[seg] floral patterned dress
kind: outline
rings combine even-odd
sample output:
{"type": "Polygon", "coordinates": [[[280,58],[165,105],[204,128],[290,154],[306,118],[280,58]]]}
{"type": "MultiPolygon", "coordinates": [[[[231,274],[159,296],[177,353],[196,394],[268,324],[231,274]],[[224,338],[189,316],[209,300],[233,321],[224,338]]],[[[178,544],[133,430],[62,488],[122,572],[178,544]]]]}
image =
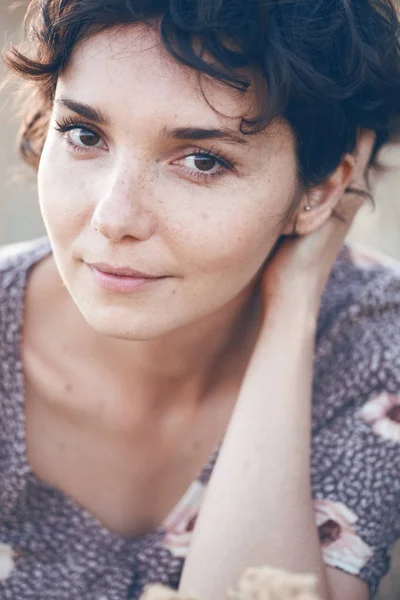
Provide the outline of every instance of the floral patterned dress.
{"type": "MultiPolygon", "coordinates": [[[[381,579],[389,569],[391,548],[400,536],[400,268],[398,264],[355,247],[344,247],[336,263],[322,301],[318,327],[315,357],[312,420],[313,431],[311,461],[314,508],[324,561],[328,565],[359,577],[369,585],[371,599],[375,594],[381,579]]],[[[2,247],[0,254],[0,599],[21,600],[130,600],[139,598],[146,584],[158,582],[177,588],[207,484],[220,451],[218,447],[179,503],[156,531],[133,539],[126,539],[109,531],[77,503],[59,490],[42,482],[31,469],[26,454],[24,402],[24,381],[20,350],[26,284],[30,268],[51,251],[48,240],[44,238],[32,242],[2,247]]]]}

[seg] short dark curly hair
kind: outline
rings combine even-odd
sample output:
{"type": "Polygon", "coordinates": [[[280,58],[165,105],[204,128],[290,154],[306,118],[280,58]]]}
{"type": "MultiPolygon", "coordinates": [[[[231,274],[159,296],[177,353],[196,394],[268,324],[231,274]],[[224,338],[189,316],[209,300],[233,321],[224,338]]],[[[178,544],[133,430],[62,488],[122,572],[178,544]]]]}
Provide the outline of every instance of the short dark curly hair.
{"type": "Polygon", "coordinates": [[[394,0],[32,0],[25,18],[25,42],[21,48],[12,47],[2,55],[6,63],[13,72],[34,83],[20,135],[20,150],[25,161],[37,168],[47,131],[58,76],[68,63],[71,53],[78,43],[94,34],[114,27],[140,23],[158,25],[162,43],[175,59],[199,72],[213,77],[245,93],[252,86],[250,73],[261,75],[259,114],[253,120],[242,118],[241,131],[249,134],[263,130],[277,115],[287,120],[295,135],[300,184],[307,188],[323,182],[337,167],[345,154],[354,150],[358,130],[362,128],[374,130],[377,135],[373,161],[382,145],[398,139],[400,131],[400,26],[394,0]]]}

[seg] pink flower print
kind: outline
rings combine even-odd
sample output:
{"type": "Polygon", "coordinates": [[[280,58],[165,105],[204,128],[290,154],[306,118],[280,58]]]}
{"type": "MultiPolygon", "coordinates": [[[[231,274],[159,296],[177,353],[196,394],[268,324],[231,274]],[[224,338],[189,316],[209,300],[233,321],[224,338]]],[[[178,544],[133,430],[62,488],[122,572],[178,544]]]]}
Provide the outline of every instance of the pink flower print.
{"type": "Polygon", "coordinates": [[[15,567],[14,557],[16,556],[15,552],[14,552],[12,547],[8,544],[0,543],[0,582],[5,580],[9,578],[11,574],[15,567]]]}
{"type": "Polygon", "coordinates": [[[175,557],[186,558],[196,522],[204,496],[206,487],[200,481],[196,480],[190,487],[185,495],[170,515],[168,516],[163,525],[166,530],[166,534],[163,540],[163,544],[175,557]]]}
{"type": "Polygon", "coordinates": [[[400,442],[400,397],[383,393],[378,396],[368,401],[363,407],[361,411],[362,418],[368,423],[372,425],[372,428],[375,434],[388,440],[400,442]]]}
{"type": "Polygon", "coordinates": [[[362,540],[353,527],[357,520],[357,516],[344,504],[327,500],[316,500],[313,503],[318,531],[323,552],[324,562],[329,565],[334,567],[338,567],[352,574],[358,574],[373,554],[371,548],[362,540]]]}

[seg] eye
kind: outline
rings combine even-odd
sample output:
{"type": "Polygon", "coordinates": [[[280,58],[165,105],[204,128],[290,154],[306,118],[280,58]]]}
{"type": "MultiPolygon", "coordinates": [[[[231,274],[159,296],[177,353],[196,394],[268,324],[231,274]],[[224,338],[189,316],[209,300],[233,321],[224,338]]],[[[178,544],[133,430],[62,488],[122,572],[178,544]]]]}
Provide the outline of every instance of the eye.
{"type": "Polygon", "coordinates": [[[206,153],[202,154],[198,154],[194,155],[185,158],[192,164],[190,166],[204,172],[212,171],[215,167],[219,165],[216,157],[206,153]]]}
{"type": "Polygon", "coordinates": [[[55,130],[60,133],[65,134],[65,138],[68,145],[76,152],[84,152],[89,151],[93,148],[105,148],[104,140],[101,135],[92,128],[82,122],[78,122],[71,118],[68,118],[60,122],[56,122],[55,130]]]}
{"type": "Polygon", "coordinates": [[[80,145],[84,146],[93,147],[98,145],[101,140],[101,136],[95,132],[85,128],[80,127],[75,129],[71,129],[68,136],[72,143],[78,146],[80,145]]]}
{"type": "Polygon", "coordinates": [[[214,179],[225,175],[229,172],[235,171],[235,164],[231,160],[219,153],[218,154],[211,151],[197,149],[186,156],[176,161],[175,164],[182,165],[184,173],[190,177],[200,180],[214,179]]]}

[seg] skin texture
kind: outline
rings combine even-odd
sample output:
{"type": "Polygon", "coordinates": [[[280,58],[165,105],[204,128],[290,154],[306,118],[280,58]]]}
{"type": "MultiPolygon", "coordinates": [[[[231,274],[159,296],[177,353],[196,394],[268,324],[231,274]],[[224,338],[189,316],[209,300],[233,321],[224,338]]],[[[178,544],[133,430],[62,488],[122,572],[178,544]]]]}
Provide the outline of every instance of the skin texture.
{"type": "MultiPolygon", "coordinates": [[[[251,112],[253,100],[211,81],[205,81],[206,96],[223,116],[204,102],[196,73],[178,64],[161,49],[156,32],[137,26],[98,34],[78,46],[58,82],[53,114],[38,173],[40,205],[54,254],[35,269],[28,291],[25,358],[30,372],[43,374],[31,383],[31,401],[27,403],[28,450],[37,470],[101,517],[103,508],[92,504],[100,496],[93,483],[97,477],[100,489],[114,490],[127,481],[144,486],[146,475],[121,470],[118,481],[111,482],[124,456],[140,456],[140,449],[131,442],[148,432],[153,454],[173,455],[172,442],[190,426],[203,447],[176,488],[183,492],[228,424],[247,363],[259,363],[259,349],[251,358],[260,325],[271,324],[271,344],[285,343],[286,331],[267,308],[279,306],[283,296],[264,292],[258,299],[256,283],[281,235],[291,232],[297,219],[297,232],[308,238],[328,221],[352,175],[353,161],[347,156],[329,180],[305,197],[298,196],[295,145],[289,126],[281,121],[255,137],[239,135],[240,115],[251,112]],[[85,262],[103,262],[168,277],[143,292],[125,295],[100,289],[85,262]],[[108,124],[99,125],[83,118],[85,128],[64,134],[54,129],[65,116],[80,123],[83,119],[60,103],[63,97],[88,104],[108,116],[108,124]],[[226,128],[246,143],[217,140],[173,139],[166,134],[170,129],[185,128],[226,128]],[[202,180],[193,152],[210,151],[236,164],[232,170],[213,167],[221,175],[202,180]],[[55,438],[79,449],[80,463],[50,446],[42,448],[37,440],[44,422],[55,438]],[[210,392],[222,379],[230,391],[230,401],[219,414],[219,402],[210,403],[210,392]],[[79,152],[72,151],[66,140],[80,144],[87,127],[98,134],[96,145],[79,152]],[[109,473],[98,475],[88,457],[99,461],[98,471],[104,470],[103,448],[112,449],[109,473]],[[283,226],[283,217],[296,196],[300,205],[292,221],[283,226]],[[209,438],[205,437],[218,412],[219,426],[209,438]],[[58,392],[62,385],[69,386],[73,377],[74,395],[58,392]],[[57,415],[49,406],[57,398],[57,415]],[[312,211],[304,212],[305,203],[312,205],[312,211]],[[107,400],[97,400],[107,390],[107,400]],[[155,429],[158,448],[152,442],[155,429]],[[197,418],[206,411],[209,418],[197,418]]],[[[308,327],[318,305],[322,276],[314,267],[321,262],[317,253],[300,273],[313,282],[310,309],[301,302],[299,326],[299,345],[293,348],[294,361],[300,356],[309,360],[303,372],[305,400],[299,414],[308,415],[312,342],[308,327]]],[[[297,563],[295,547],[288,568],[304,567],[321,574],[323,569],[308,497],[306,462],[302,461],[297,474],[304,511],[296,511],[312,539],[309,561],[297,563]]],[[[222,462],[220,479],[225,486],[237,458],[235,452],[244,453],[240,435],[222,462]]],[[[286,276],[280,278],[281,268],[269,271],[279,290],[284,289],[302,252],[297,249],[286,265],[286,276]]],[[[201,558],[188,563],[184,586],[197,588],[195,573],[201,574],[201,558]]],[[[219,542],[210,536],[214,513],[200,530],[216,552],[219,542]]],[[[294,445],[309,448],[308,422],[304,419],[304,428],[295,428],[304,437],[294,445]]],[[[228,563],[223,576],[232,581],[241,563],[233,555],[231,570],[228,563]]],[[[152,474],[157,481],[166,468],[161,462],[152,474]]],[[[285,515],[283,511],[275,521],[277,538],[285,515]]],[[[199,595],[214,600],[218,586],[199,595]]],[[[131,490],[124,487],[125,505],[130,504],[131,490]]],[[[260,547],[259,561],[269,558],[269,552],[260,547]]],[[[283,413],[296,415],[289,403],[283,413]]],[[[325,575],[321,577],[321,589],[326,590],[325,575]]],[[[270,455],[276,456],[277,448],[267,448],[270,455]]],[[[117,522],[115,529],[124,529],[126,523],[117,522]]],[[[163,516],[159,506],[152,516],[163,516]]],[[[214,401],[227,395],[214,393],[214,401]]],[[[268,464],[262,476],[268,481],[268,464]]],[[[280,320],[290,313],[282,309],[280,320]]],[[[246,412],[242,424],[249,422],[246,412]]],[[[213,496],[218,501],[218,487],[213,496]]]]}

